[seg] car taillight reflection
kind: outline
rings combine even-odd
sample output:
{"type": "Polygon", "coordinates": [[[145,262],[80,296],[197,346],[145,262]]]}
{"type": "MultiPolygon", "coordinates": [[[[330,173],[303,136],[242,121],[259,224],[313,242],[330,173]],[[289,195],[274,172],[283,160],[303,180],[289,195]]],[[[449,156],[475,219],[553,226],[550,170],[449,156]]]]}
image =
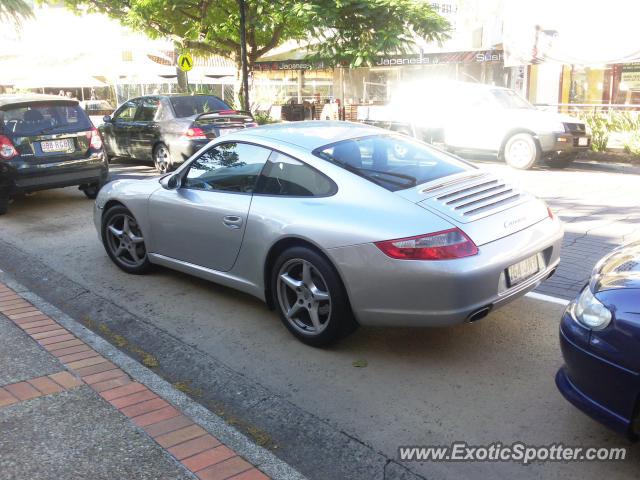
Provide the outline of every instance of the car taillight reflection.
{"type": "Polygon", "coordinates": [[[92,149],[99,150],[102,148],[103,144],[102,139],[97,129],[94,127],[92,130],[86,133],[87,137],[90,141],[90,146],[92,149]]]}
{"type": "Polygon", "coordinates": [[[395,259],[408,260],[445,260],[462,258],[478,254],[478,249],[474,242],[459,228],[454,228],[447,230],[441,231],[417,236],[377,242],[375,244],[378,248],[388,256],[395,259]]]}

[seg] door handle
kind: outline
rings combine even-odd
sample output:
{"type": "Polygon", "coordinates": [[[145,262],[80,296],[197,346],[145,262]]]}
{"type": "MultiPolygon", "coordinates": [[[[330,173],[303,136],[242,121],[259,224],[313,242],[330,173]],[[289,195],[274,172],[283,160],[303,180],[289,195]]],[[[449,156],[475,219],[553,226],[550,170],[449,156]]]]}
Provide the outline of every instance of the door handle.
{"type": "Polygon", "coordinates": [[[242,217],[233,215],[229,215],[224,217],[223,220],[224,225],[232,229],[239,229],[241,226],[243,221],[242,217]]]}

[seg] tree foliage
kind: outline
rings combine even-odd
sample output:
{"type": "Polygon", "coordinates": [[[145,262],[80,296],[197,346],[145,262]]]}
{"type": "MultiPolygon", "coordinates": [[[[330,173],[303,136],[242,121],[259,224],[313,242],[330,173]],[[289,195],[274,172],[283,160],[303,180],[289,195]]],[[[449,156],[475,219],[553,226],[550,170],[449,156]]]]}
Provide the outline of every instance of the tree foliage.
{"type": "Polygon", "coordinates": [[[20,23],[23,19],[32,17],[33,15],[30,4],[24,0],[0,0],[0,21],[12,21],[15,23],[20,23]]]}
{"type": "MultiPolygon", "coordinates": [[[[446,38],[449,25],[447,21],[432,10],[426,0],[247,0],[247,40],[248,58],[250,66],[262,56],[287,40],[317,39],[313,58],[325,60],[328,64],[347,63],[356,66],[370,62],[376,54],[403,51],[414,43],[414,35],[430,41],[440,41],[446,38]]],[[[64,0],[67,6],[79,12],[89,11],[104,13],[130,27],[145,33],[153,38],[164,37],[171,38],[184,49],[224,56],[239,63],[240,53],[239,28],[239,10],[237,0],[64,0]]]]}

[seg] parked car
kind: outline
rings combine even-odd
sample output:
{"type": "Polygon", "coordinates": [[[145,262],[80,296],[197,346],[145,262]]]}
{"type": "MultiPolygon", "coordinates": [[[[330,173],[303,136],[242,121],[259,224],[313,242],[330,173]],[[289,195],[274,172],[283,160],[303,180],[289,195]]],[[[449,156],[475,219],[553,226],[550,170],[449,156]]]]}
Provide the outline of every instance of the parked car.
{"type": "Polygon", "coordinates": [[[6,213],[11,196],[46,189],[79,185],[87,197],[95,198],[101,185],[105,183],[108,175],[108,164],[106,160],[100,135],[76,100],[55,96],[30,94],[26,95],[0,95],[0,214],[6,213]]]}
{"type": "Polygon", "coordinates": [[[620,433],[636,440],[640,432],[640,325],[640,241],[616,249],[601,260],[594,269],[590,281],[575,300],[570,303],[563,315],[560,327],[560,342],[565,363],[556,376],[556,384],[564,397],[582,411],[620,433]]]}
{"type": "Polygon", "coordinates": [[[110,157],[124,156],[146,161],[152,160],[158,172],[165,173],[173,169],[213,139],[244,128],[257,126],[251,114],[234,110],[220,98],[209,95],[153,95],[133,99],[126,102],[117,109],[112,116],[105,116],[100,129],[104,139],[107,153],[110,157]]]}
{"type": "Polygon", "coordinates": [[[554,273],[559,261],[563,230],[560,222],[542,201],[474,166],[416,140],[373,127],[353,123],[313,121],[265,126],[243,130],[218,138],[173,173],[144,180],[117,180],[104,187],[97,198],[94,218],[97,231],[111,260],[127,273],[146,273],[153,264],[162,265],[248,292],[277,309],[285,326],[304,343],[325,346],[359,325],[439,326],[479,320],[491,310],[525,294],[554,273]],[[400,158],[394,154],[398,147],[411,153],[400,158]]]}
{"type": "Polygon", "coordinates": [[[551,167],[562,168],[568,166],[579,152],[590,147],[590,135],[584,122],[569,116],[537,109],[514,91],[506,88],[463,82],[405,84],[402,89],[387,106],[363,106],[358,108],[358,119],[366,123],[386,128],[438,144],[455,153],[469,152],[496,155],[514,168],[528,169],[543,160],[551,167]]]}

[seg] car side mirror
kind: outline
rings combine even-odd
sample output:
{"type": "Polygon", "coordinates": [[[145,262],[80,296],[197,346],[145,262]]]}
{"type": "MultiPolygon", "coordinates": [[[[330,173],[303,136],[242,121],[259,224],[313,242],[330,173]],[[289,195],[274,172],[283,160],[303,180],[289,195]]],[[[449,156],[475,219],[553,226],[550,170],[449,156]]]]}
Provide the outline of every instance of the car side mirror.
{"type": "Polygon", "coordinates": [[[112,119],[110,115],[105,115],[103,118],[103,122],[106,123],[111,123],[112,121],[112,119]]]}
{"type": "Polygon", "coordinates": [[[180,187],[181,181],[179,174],[173,174],[171,175],[167,175],[163,177],[159,180],[160,183],[163,188],[168,190],[172,190],[176,189],[180,187]]]}

